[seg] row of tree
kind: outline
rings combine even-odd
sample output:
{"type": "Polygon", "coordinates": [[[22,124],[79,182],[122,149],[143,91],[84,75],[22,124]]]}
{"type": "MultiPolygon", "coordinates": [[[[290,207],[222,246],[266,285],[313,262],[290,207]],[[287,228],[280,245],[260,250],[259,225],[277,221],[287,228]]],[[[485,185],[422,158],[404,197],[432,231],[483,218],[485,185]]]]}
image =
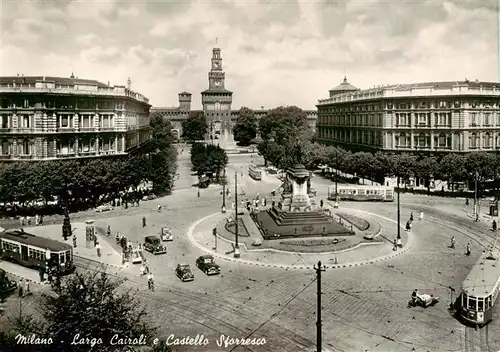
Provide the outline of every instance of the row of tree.
{"type": "Polygon", "coordinates": [[[122,197],[125,192],[136,189],[141,184],[149,181],[153,183],[153,191],[157,194],[166,194],[171,191],[176,173],[176,151],[173,145],[173,137],[170,124],[163,122],[160,116],[151,120],[151,133],[152,139],[133,154],[119,158],[105,159],[80,159],[56,161],[32,162],[20,162],[9,164],[3,164],[0,170],[0,203],[9,204],[18,203],[22,206],[42,201],[46,205],[50,202],[57,200],[60,209],[67,206],[71,209],[78,210],[88,207],[95,207],[100,201],[112,198],[122,197]]]}
{"type": "Polygon", "coordinates": [[[191,148],[191,161],[193,169],[199,176],[205,175],[213,175],[218,180],[228,163],[228,157],[225,150],[217,146],[208,144],[208,145],[201,143],[194,143],[191,148]]]}

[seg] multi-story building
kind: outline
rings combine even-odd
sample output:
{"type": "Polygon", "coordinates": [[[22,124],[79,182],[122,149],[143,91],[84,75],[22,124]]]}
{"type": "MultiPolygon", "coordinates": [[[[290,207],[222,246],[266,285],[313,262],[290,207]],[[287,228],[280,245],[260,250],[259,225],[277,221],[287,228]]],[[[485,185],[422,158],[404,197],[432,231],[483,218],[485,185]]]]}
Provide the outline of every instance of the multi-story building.
{"type": "Polygon", "coordinates": [[[350,86],[345,79],[342,85],[331,90],[329,98],[319,100],[317,105],[318,111],[317,131],[319,140],[324,143],[342,146],[348,149],[363,150],[377,150],[411,152],[449,152],[492,151],[500,149],[500,83],[481,82],[477,81],[435,82],[381,86],[370,89],[362,90],[350,86]]]}
{"type": "Polygon", "coordinates": [[[0,161],[33,160],[42,160],[123,155],[133,148],[149,140],[149,101],[144,96],[129,89],[130,79],[127,86],[112,86],[97,81],[76,78],[72,73],[71,78],[51,77],[26,77],[22,76],[0,77],[0,161]]]}
{"type": "MultiPolygon", "coordinates": [[[[182,135],[182,121],[188,118],[191,112],[203,112],[207,120],[209,127],[209,134],[206,138],[216,140],[223,139],[227,140],[232,138],[232,129],[239,115],[239,110],[232,110],[232,92],[225,88],[225,74],[222,61],[221,49],[217,48],[212,49],[211,69],[208,74],[208,82],[209,88],[201,93],[202,110],[191,110],[191,98],[192,94],[188,92],[182,92],[178,94],[179,102],[179,107],[155,107],[151,108],[151,112],[161,114],[164,118],[172,123],[174,135],[178,138],[182,135]]],[[[310,126],[315,132],[316,128],[316,110],[305,110],[310,126]]],[[[262,108],[253,110],[258,119],[266,115],[268,111],[262,108]]]]}

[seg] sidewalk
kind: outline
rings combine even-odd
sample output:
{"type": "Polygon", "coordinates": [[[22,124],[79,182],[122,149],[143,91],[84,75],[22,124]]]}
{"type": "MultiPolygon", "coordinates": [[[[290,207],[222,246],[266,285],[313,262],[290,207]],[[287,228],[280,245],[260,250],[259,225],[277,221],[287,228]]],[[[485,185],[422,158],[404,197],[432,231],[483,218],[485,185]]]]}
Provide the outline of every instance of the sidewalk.
{"type": "MultiPolygon", "coordinates": [[[[76,234],[77,242],[77,247],[73,249],[74,255],[82,257],[89,260],[98,261],[104,264],[118,267],[122,267],[122,259],[120,254],[115,250],[97,233],[97,239],[101,246],[101,257],[97,257],[97,252],[92,243],[92,248],[86,248],[86,242],[85,223],[77,222],[72,224],[73,234],[76,234]]],[[[73,246],[73,241],[70,236],[66,242],[62,236],[62,232],[61,225],[47,225],[45,226],[41,226],[25,228],[26,232],[31,233],[38,236],[52,239],[67,243],[73,246]]]]}
{"type": "MultiPolygon", "coordinates": [[[[213,251],[214,239],[211,230],[216,224],[224,219],[226,215],[217,213],[199,220],[192,225],[188,230],[188,237],[191,242],[202,251],[223,259],[242,263],[252,265],[290,269],[309,269],[320,260],[328,266],[335,268],[368,264],[392,258],[407,252],[411,247],[413,240],[413,235],[404,231],[401,234],[407,238],[404,242],[404,247],[397,251],[393,251],[393,245],[388,241],[378,243],[361,245],[347,250],[330,253],[294,253],[265,249],[249,249],[242,245],[240,247],[241,259],[234,259],[232,254],[234,251],[234,243],[220,237],[218,237],[217,249],[213,251]]],[[[393,222],[390,218],[380,217],[383,219],[393,222]]]]}

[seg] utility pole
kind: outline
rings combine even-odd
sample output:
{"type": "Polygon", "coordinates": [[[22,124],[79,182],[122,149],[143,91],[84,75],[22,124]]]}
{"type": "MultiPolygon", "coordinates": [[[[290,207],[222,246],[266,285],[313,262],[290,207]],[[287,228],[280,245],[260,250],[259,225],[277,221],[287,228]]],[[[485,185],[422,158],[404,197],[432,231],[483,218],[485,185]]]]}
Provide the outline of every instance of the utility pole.
{"type": "Polygon", "coordinates": [[[401,235],[400,230],[401,232],[400,225],[400,178],[401,177],[397,176],[397,240],[401,241],[401,235]]]}
{"type": "Polygon", "coordinates": [[[226,213],[226,205],[225,201],[226,193],[226,181],[227,183],[226,174],[226,169],[224,169],[223,179],[222,181],[223,185],[222,196],[222,205],[221,210],[222,208],[222,213],[226,213]]]}
{"type": "Polygon", "coordinates": [[[317,328],[317,352],[322,352],[322,330],[321,307],[321,272],[326,270],[324,266],[323,267],[320,260],[317,265],[317,268],[315,265],[314,269],[316,270],[317,280],[317,320],[316,324],[317,328]]]}
{"type": "Polygon", "coordinates": [[[478,217],[478,201],[477,197],[478,193],[478,173],[476,170],[475,175],[475,182],[474,201],[474,220],[475,222],[478,217]]]}
{"type": "Polygon", "coordinates": [[[238,215],[238,198],[237,177],[237,172],[235,172],[235,241],[234,254],[234,258],[239,258],[240,256],[239,246],[238,239],[239,232],[238,215]]]}

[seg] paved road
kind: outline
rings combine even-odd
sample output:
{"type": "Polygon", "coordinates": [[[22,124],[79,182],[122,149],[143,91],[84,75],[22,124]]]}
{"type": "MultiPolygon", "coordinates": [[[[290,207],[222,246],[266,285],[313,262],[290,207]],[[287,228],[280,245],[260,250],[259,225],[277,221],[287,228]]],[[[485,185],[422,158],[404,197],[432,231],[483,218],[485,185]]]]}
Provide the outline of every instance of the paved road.
{"type": "MultiPolygon", "coordinates": [[[[147,291],[145,278],[139,277],[139,267],[132,267],[121,273],[129,278],[122,288],[137,290],[137,296],[147,305],[152,319],[162,327],[162,335],[174,334],[179,337],[203,334],[212,341],[207,347],[181,346],[178,351],[230,351],[232,348],[219,348],[214,342],[221,334],[237,337],[266,337],[267,345],[238,347],[234,351],[307,351],[314,347],[316,332],[316,285],[314,272],[255,267],[226,262],[222,263],[223,275],[208,277],[194,268],[194,261],[201,253],[190,244],[186,237],[186,230],[196,220],[220,209],[221,202],[220,189],[216,187],[203,190],[199,199],[194,188],[181,188],[170,197],[144,203],[130,215],[95,221],[100,227],[110,224],[112,228],[139,240],[145,235],[155,233],[162,226],[172,227],[175,238],[166,255],[148,257],[156,276],[157,290],[154,294],[147,291]],[[195,282],[181,283],[172,272],[177,263],[191,263],[195,274],[195,282]],[[144,230],[140,226],[140,219],[145,214],[149,224],[144,230]],[[161,214],[154,210],[158,201],[165,205],[161,214]]],[[[460,200],[445,200],[420,196],[402,195],[402,220],[425,206],[426,217],[423,222],[416,222],[414,229],[415,240],[410,252],[403,256],[377,265],[331,270],[323,273],[322,288],[323,296],[323,336],[324,346],[336,351],[457,351],[480,349],[485,347],[485,330],[468,331],[452,318],[446,309],[450,299],[448,287],[458,288],[478,256],[483,238],[491,241],[492,234],[485,221],[477,224],[471,222],[460,200]],[[441,302],[432,309],[405,308],[410,295],[414,288],[441,296],[441,302]],[[457,250],[452,250],[446,247],[452,234],[457,238],[457,250]],[[467,258],[463,253],[470,240],[473,255],[467,258]]],[[[244,172],[241,183],[249,195],[258,192],[263,195],[276,187],[276,183],[251,180],[243,169],[252,159],[239,156],[230,158],[228,173],[230,185],[234,185],[231,174],[235,172],[244,172]]],[[[348,206],[396,219],[396,204],[353,203],[348,206]]],[[[488,329],[489,351],[500,350],[500,324],[495,319],[488,329]]],[[[319,197],[326,196],[327,183],[313,181],[313,187],[318,188],[319,197]]],[[[187,179],[188,165],[178,169],[183,180],[187,179]]]]}

